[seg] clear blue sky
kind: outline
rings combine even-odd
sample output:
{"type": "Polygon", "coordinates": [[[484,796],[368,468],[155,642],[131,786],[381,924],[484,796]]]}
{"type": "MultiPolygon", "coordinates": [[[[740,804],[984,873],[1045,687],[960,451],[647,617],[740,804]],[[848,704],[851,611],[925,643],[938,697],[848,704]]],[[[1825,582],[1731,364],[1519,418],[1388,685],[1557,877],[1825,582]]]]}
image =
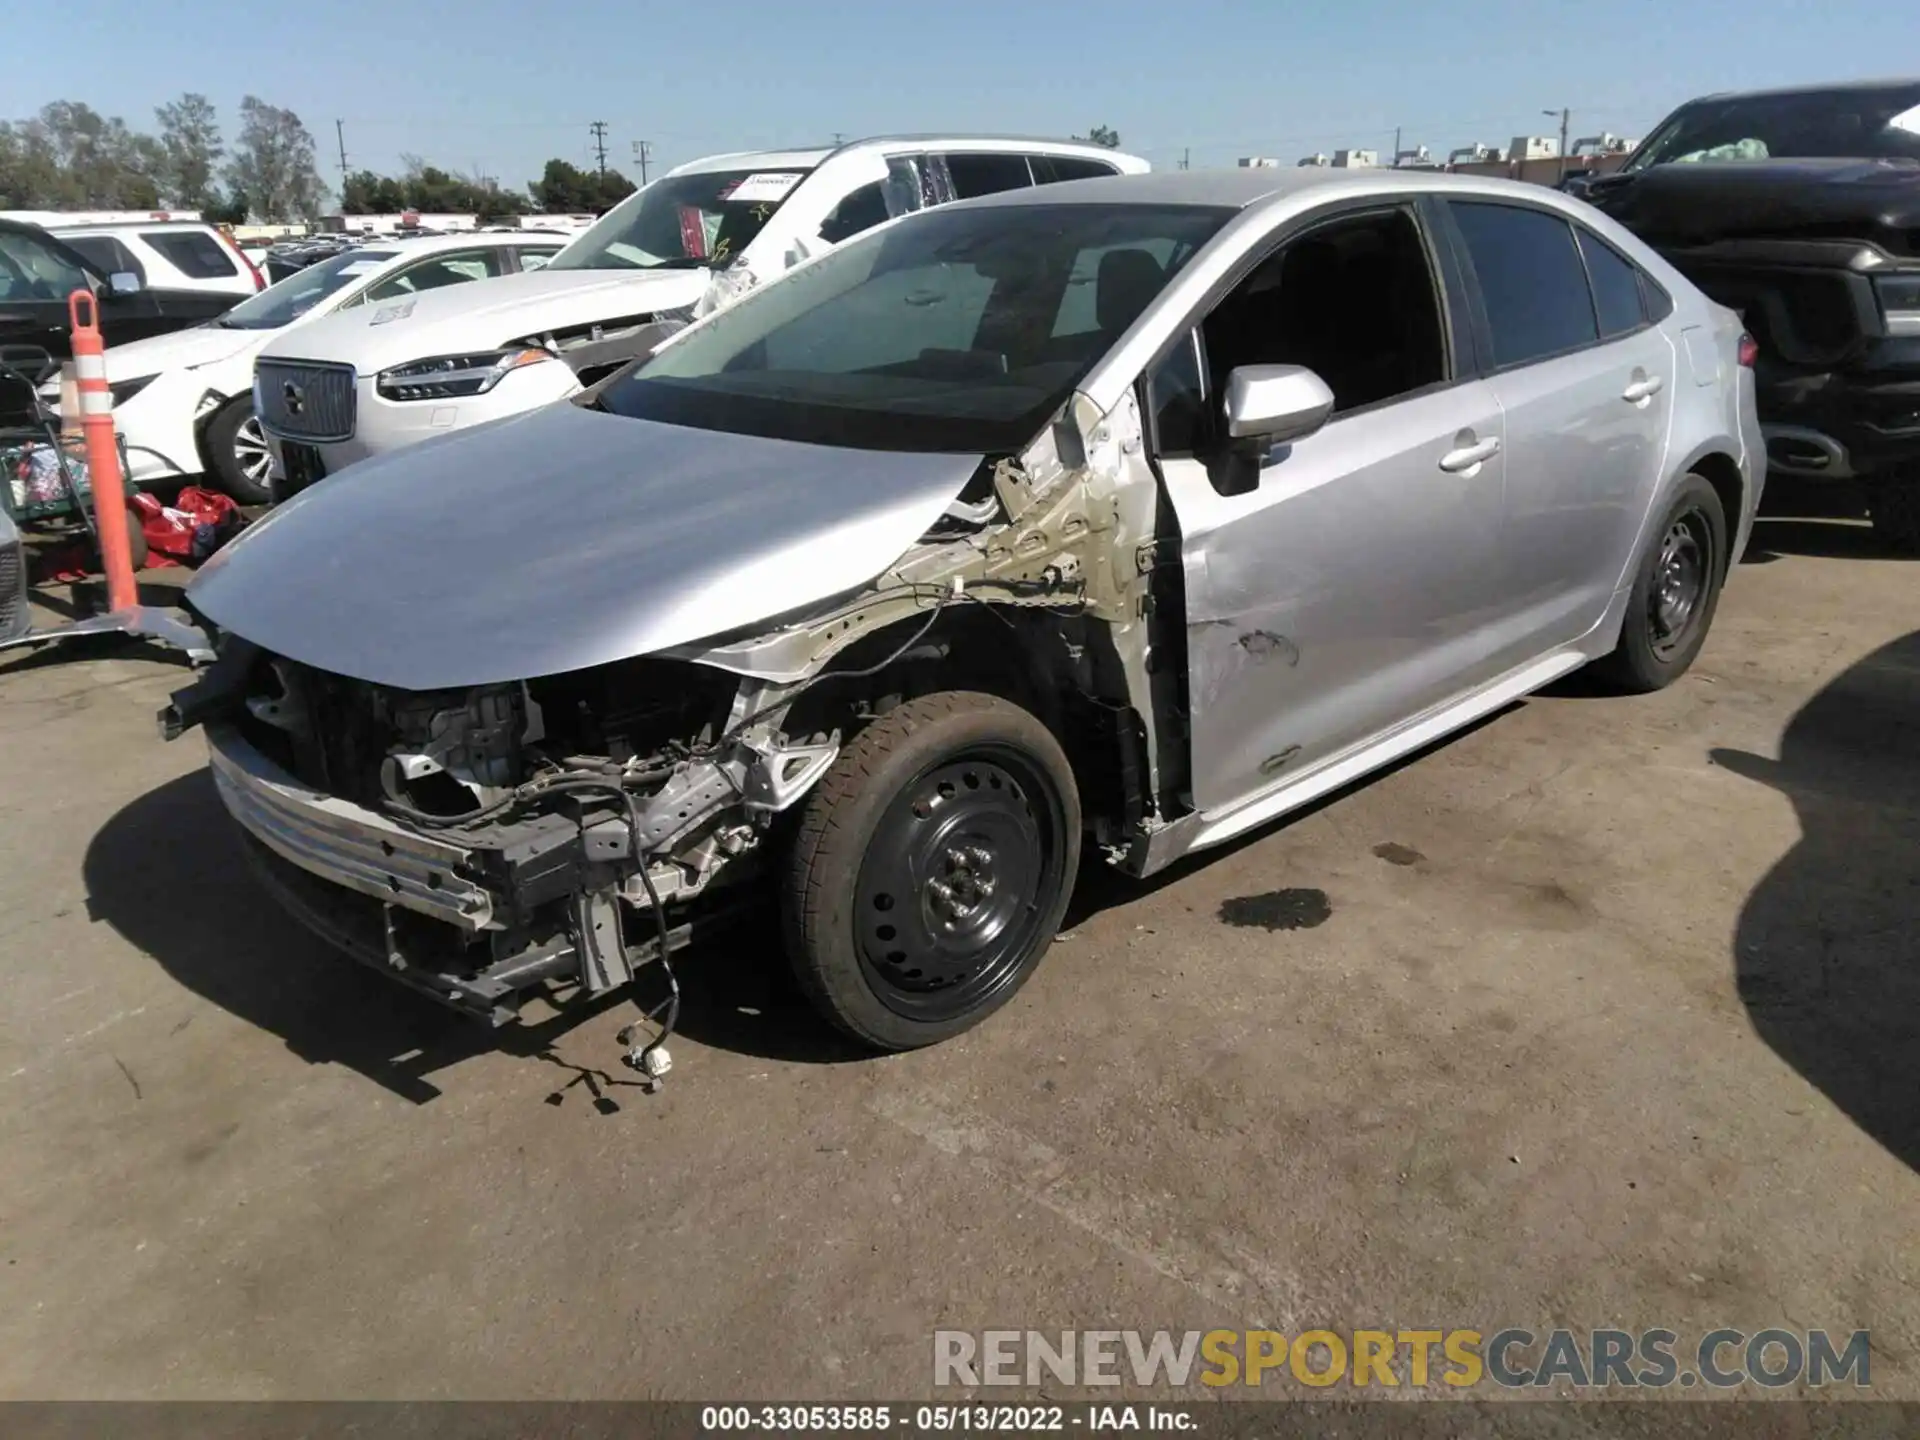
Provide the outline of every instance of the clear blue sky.
{"type": "Polygon", "coordinates": [[[17,119],[63,97],[150,129],[154,106],[188,89],[209,95],[231,137],[243,93],[296,110],[317,140],[324,174],[337,183],[334,119],[344,119],[350,163],[391,172],[404,152],[522,186],[549,155],[590,162],[589,121],[607,121],[609,162],[633,173],[630,141],[650,139],[657,168],[708,153],[890,131],[948,129],[1064,134],[1107,123],[1157,166],[1173,166],[1189,146],[1196,167],[1261,153],[1284,161],[1345,145],[1390,150],[1394,127],[1434,150],[1556,129],[1542,108],[1572,106],[1574,134],[1641,134],[1675,103],[1703,91],[1920,71],[1920,6],[1884,0],[1587,3],[1223,0],[978,0],[941,4],[846,0],[809,6],[782,0],[655,4],[640,0],[324,0],[317,4],[49,0],[10,7],[8,73],[0,113],[17,119]]]}

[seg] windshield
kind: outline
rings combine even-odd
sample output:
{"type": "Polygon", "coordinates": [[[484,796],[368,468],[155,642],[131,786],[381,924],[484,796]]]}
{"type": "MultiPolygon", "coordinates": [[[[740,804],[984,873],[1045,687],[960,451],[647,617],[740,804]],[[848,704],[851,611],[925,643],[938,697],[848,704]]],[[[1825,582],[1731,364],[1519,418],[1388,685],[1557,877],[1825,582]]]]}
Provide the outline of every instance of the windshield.
{"type": "Polygon", "coordinates": [[[698,427],[836,445],[909,451],[1008,452],[1025,445],[1181,266],[1231,217],[1232,210],[1182,206],[1025,204],[928,211],[851,243],[741,299],[606,388],[598,404],[615,413],[698,427]]]}
{"type": "Polygon", "coordinates": [[[373,273],[399,252],[357,249],[349,250],[299,270],[225,312],[214,323],[223,328],[246,329],[277,329],[293,322],[325,298],[373,273]]]}
{"type": "Polygon", "coordinates": [[[627,198],[563,249],[547,267],[552,270],[694,268],[723,264],[740,254],[808,173],[804,169],[730,170],[664,177],[627,198]]]}
{"type": "Polygon", "coordinates": [[[1874,88],[1856,88],[1699,101],[1676,111],[1642,147],[1625,168],[1633,171],[1668,163],[1807,158],[1920,159],[1920,83],[1874,88]]]}

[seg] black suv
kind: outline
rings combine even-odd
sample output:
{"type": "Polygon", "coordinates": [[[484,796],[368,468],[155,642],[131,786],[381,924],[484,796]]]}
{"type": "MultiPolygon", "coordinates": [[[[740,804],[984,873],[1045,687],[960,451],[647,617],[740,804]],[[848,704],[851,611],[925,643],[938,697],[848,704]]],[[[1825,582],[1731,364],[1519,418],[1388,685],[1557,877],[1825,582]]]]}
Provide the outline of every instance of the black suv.
{"type": "Polygon", "coordinates": [[[135,275],[106,276],[72,248],[36,226],[0,219],[0,349],[36,352],[55,362],[70,356],[68,298],[75,289],[89,288],[97,298],[99,321],[107,345],[120,344],[200,323],[227,311],[240,297],[231,294],[146,288],[135,275]]]}
{"type": "Polygon", "coordinates": [[[1661,123],[1618,172],[1571,188],[1649,241],[1710,296],[1740,312],[1761,347],[1755,374],[1772,473],[1864,482],[1875,529],[1899,549],[1920,554],[1920,79],[1712,96],[1687,103],[1661,123]]]}

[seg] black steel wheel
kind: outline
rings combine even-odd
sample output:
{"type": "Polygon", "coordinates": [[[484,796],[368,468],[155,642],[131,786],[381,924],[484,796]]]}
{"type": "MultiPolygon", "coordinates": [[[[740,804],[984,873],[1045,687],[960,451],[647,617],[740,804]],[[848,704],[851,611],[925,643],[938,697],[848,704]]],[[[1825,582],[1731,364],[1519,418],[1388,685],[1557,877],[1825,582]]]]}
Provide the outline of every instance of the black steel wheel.
{"type": "Polygon", "coordinates": [[[1033,972],[1058,928],[1079,860],[1080,814],[1071,768],[1056,739],[1036,717],[997,696],[949,691],[903,704],[855,736],[807,800],[790,860],[785,909],[791,957],[803,989],[826,1018],[867,1045],[895,1051],[932,1043],[975,1025],[1011,997],[1033,972]]]}
{"type": "Polygon", "coordinates": [[[1701,648],[1711,624],[1728,563],[1728,526],[1718,493],[1704,477],[1692,473],[1685,478],[1641,557],[1628,602],[1618,647],[1595,668],[1618,688],[1631,693],[1647,693],[1666,687],[1686,672],[1701,648]]]}

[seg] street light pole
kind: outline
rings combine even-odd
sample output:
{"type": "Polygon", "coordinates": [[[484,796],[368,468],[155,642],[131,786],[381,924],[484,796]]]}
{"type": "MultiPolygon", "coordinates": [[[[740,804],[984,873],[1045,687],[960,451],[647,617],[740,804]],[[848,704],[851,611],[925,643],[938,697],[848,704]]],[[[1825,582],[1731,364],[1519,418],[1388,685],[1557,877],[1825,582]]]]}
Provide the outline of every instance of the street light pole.
{"type": "Polygon", "coordinates": [[[1557,181],[1563,183],[1566,177],[1567,165],[1567,151],[1570,122],[1570,109],[1562,108],[1558,110],[1547,109],[1540,112],[1545,116],[1558,118],[1560,123],[1557,171],[1557,181]]]}

